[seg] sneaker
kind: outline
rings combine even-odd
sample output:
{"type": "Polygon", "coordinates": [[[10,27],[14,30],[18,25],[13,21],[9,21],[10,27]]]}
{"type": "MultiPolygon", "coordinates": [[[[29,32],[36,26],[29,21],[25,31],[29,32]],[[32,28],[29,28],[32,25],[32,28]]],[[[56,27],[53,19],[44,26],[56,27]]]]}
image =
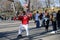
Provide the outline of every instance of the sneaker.
{"type": "Polygon", "coordinates": [[[18,35],[17,38],[22,38],[22,35],[18,35]]]}
{"type": "Polygon", "coordinates": [[[57,32],[55,31],[50,32],[53,34],[54,34],[57,32]]]}

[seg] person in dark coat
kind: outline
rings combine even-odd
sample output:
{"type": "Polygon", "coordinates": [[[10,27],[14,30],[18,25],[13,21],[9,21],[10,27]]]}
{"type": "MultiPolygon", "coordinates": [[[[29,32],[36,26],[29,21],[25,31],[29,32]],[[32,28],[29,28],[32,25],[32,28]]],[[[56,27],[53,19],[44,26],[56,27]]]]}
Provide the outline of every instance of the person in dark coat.
{"type": "Polygon", "coordinates": [[[52,20],[52,24],[53,28],[52,26],[53,30],[51,33],[56,33],[57,31],[56,20],[56,12],[53,12],[50,16],[51,22],[52,20]]]}
{"type": "Polygon", "coordinates": [[[48,32],[49,24],[49,19],[50,17],[48,12],[47,11],[46,9],[45,12],[44,21],[45,31],[48,32]]]}
{"type": "Polygon", "coordinates": [[[39,17],[40,19],[40,27],[44,26],[43,25],[43,14],[41,12],[39,17]]]}
{"type": "Polygon", "coordinates": [[[60,29],[60,10],[58,10],[57,17],[56,16],[57,19],[58,29],[60,29]]]}

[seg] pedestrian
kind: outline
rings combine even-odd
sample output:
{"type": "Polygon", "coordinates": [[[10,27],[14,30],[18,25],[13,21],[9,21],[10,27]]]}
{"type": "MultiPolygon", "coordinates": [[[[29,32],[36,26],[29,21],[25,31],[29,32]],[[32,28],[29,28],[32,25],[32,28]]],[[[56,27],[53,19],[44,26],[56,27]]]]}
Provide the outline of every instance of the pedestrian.
{"type": "Polygon", "coordinates": [[[44,19],[45,31],[48,32],[49,24],[49,19],[50,17],[48,12],[47,11],[46,9],[44,14],[44,16],[45,14],[44,19]]]}
{"type": "Polygon", "coordinates": [[[36,28],[40,28],[39,16],[40,16],[39,12],[37,11],[35,15],[35,18],[36,28]]]}
{"type": "Polygon", "coordinates": [[[23,15],[19,15],[21,16],[19,17],[22,22],[20,26],[19,25],[18,37],[22,37],[22,28],[24,27],[26,31],[26,35],[29,36],[29,32],[28,27],[30,16],[25,14],[27,13],[24,11],[23,10],[23,15]]]}
{"type": "Polygon", "coordinates": [[[60,10],[58,10],[57,17],[57,19],[58,29],[60,29],[60,10]]]}
{"type": "Polygon", "coordinates": [[[56,22],[56,12],[54,11],[50,16],[52,22],[53,30],[51,33],[56,33],[57,29],[56,22]]]}
{"type": "Polygon", "coordinates": [[[41,12],[39,17],[40,19],[40,27],[44,26],[43,25],[43,14],[41,12]]]}

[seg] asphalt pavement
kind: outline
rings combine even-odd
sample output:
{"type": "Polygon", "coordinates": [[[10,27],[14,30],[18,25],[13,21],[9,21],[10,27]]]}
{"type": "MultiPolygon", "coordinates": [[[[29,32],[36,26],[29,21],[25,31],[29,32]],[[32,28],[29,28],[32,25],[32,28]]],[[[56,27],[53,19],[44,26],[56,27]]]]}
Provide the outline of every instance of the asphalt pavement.
{"type": "Polygon", "coordinates": [[[58,30],[56,34],[51,34],[50,32],[52,31],[52,27],[49,27],[49,31],[47,32],[45,32],[45,28],[43,27],[39,28],[35,28],[35,24],[32,20],[29,24],[29,30],[30,36],[29,37],[24,37],[25,36],[26,36],[26,33],[24,29],[23,30],[22,34],[23,36],[24,38],[17,38],[19,26],[21,22],[17,21],[2,21],[4,22],[0,22],[0,40],[60,40],[60,30],[58,30]]]}

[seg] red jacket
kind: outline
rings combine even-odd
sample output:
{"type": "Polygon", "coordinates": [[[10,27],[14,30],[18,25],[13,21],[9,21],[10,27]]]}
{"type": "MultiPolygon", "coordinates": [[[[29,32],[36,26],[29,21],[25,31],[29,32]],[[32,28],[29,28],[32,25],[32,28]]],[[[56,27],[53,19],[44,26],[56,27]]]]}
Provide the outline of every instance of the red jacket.
{"type": "Polygon", "coordinates": [[[26,15],[22,16],[19,17],[19,18],[22,22],[22,24],[28,24],[29,22],[30,17],[26,15]]]}

